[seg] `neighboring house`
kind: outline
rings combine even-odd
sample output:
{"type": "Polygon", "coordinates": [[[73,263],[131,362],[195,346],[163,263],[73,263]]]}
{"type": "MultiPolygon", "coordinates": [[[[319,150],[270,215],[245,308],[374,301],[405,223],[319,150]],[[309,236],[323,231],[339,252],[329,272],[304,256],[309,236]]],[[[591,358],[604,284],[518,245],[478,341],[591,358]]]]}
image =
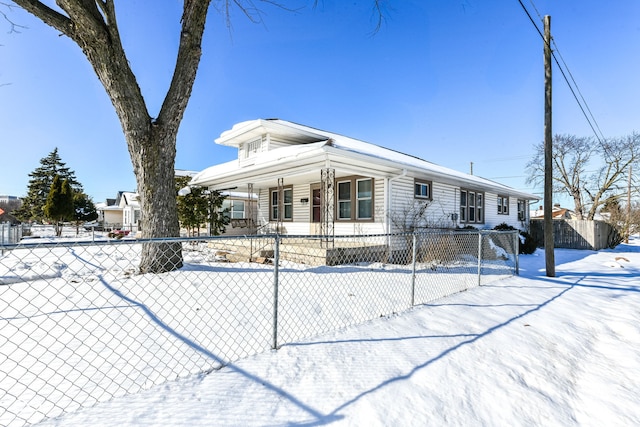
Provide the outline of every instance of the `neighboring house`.
{"type": "Polygon", "coordinates": [[[255,195],[258,201],[255,214],[257,231],[296,234],[349,235],[393,232],[425,227],[462,227],[469,225],[486,230],[503,222],[523,230],[529,221],[529,203],[540,198],[493,181],[440,166],[413,156],[333,133],[277,119],[259,119],[236,124],[214,141],[218,144],[237,148],[239,159],[207,168],[193,177],[191,184],[221,191],[232,189],[250,199],[255,195]]]}
{"type": "MultiPolygon", "coordinates": [[[[563,208],[560,204],[555,204],[552,208],[552,219],[576,219],[576,216],[574,212],[567,208],[563,208]]],[[[539,206],[537,210],[530,212],[531,219],[544,219],[544,211],[543,206],[539,206]]]]}
{"type": "Polygon", "coordinates": [[[20,199],[20,198],[16,196],[6,195],[0,195],[0,203],[8,204],[11,203],[17,203],[20,199]]]}
{"type": "Polygon", "coordinates": [[[21,222],[11,214],[6,212],[1,208],[0,209],[0,224],[4,223],[8,223],[13,225],[18,224],[21,222]]]}
{"type": "Polygon", "coordinates": [[[102,202],[96,203],[96,210],[98,214],[97,222],[98,221],[105,225],[112,224],[121,224],[122,218],[122,211],[115,203],[115,199],[107,199],[106,202],[102,202]]]}
{"type": "Polygon", "coordinates": [[[115,199],[107,199],[106,203],[100,203],[95,206],[98,213],[98,220],[102,222],[105,228],[120,229],[129,230],[133,232],[137,232],[139,228],[139,224],[141,212],[137,193],[120,191],[115,199]]]}

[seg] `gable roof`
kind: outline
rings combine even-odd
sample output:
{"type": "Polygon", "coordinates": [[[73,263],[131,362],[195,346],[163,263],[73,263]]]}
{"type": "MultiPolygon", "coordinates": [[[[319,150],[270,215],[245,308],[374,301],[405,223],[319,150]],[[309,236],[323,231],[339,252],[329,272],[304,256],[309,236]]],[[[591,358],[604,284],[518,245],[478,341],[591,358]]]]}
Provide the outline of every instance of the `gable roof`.
{"type": "Polygon", "coordinates": [[[0,223],[4,223],[7,222],[11,224],[19,224],[20,222],[19,220],[9,213],[4,211],[5,210],[0,209],[0,223]]]}
{"type": "Polygon", "coordinates": [[[214,142],[222,145],[239,147],[244,143],[255,139],[265,134],[275,135],[288,145],[261,153],[253,159],[251,164],[242,164],[237,160],[209,167],[193,177],[191,184],[221,188],[239,181],[254,182],[281,176],[305,175],[311,172],[316,175],[318,169],[329,165],[342,173],[362,174],[381,177],[392,177],[406,173],[461,187],[468,187],[531,200],[539,200],[537,196],[523,192],[497,182],[444,167],[414,156],[345,136],[278,119],[258,119],[236,124],[233,128],[222,133],[214,142]]]}

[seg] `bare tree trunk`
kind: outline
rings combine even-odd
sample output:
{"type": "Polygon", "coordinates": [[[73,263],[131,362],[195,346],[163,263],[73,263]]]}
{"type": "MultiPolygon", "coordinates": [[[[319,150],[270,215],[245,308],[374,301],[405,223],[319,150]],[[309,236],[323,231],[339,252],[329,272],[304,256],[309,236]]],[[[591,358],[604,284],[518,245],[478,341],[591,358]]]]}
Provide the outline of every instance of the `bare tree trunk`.
{"type": "MultiPolygon", "coordinates": [[[[184,0],[179,47],[173,77],[158,116],[154,119],[149,114],[143,97],[121,43],[113,0],[57,0],[56,4],[67,14],[62,14],[39,1],[27,0],[14,0],[16,4],[72,39],[81,49],[91,64],[110,98],[121,123],[137,181],[142,213],[142,238],[178,237],[179,230],[174,179],[175,169],[176,135],[192,90],[201,55],[202,36],[210,0],[184,0]]],[[[182,256],[179,243],[146,242],[143,246],[140,272],[164,272],[182,267],[182,256]]]]}
{"type": "MultiPolygon", "coordinates": [[[[142,238],[154,238],[175,237],[179,236],[179,226],[176,205],[174,169],[176,146],[176,133],[155,132],[152,130],[147,137],[139,141],[128,141],[129,147],[141,147],[141,150],[130,150],[131,157],[138,186],[138,193],[141,209],[140,225],[142,238]]],[[[172,271],[182,266],[182,260],[181,243],[177,242],[144,242],[143,246],[139,268],[140,273],[172,271]]]]}
{"type": "Polygon", "coordinates": [[[575,191],[576,190],[572,191],[572,195],[574,202],[574,212],[578,220],[583,220],[584,218],[583,211],[582,196],[579,190],[575,191]]]}

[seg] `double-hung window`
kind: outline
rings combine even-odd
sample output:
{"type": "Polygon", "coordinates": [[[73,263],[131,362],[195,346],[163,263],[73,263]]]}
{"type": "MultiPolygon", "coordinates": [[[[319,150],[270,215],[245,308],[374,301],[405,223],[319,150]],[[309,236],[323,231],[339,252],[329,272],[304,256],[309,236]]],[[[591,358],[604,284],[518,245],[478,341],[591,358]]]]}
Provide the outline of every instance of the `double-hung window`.
{"type": "Polygon", "coordinates": [[[498,195],[497,200],[497,213],[503,215],[508,215],[509,213],[509,197],[505,196],[498,195]]]}
{"type": "Polygon", "coordinates": [[[290,185],[289,187],[285,187],[280,191],[276,188],[270,189],[270,220],[275,221],[279,220],[288,221],[293,220],[293,189],[290,185]]]}
{"type": "Polygon", "coordinates": [[[484,193],[472,190],[460,189],[460,222],[470,224],[475,223],[479,224],[484,223],[484,193]]]}
{"type": "Polygon", "coordinates": [[[373,220],[374,196],[374,182],[372,178],[367,178],[351,177],[349,178],[341,178],[336,180],[337,194],[337,204],[336,208],[337,214],[337,219],[341,221],[368,221],[373,220]]]}
{"type": "Polygon", "coordinates": [[[484,193],[478,192],[476,194],[476,223],[484,223],[484,193]]]}
{"type": "Polygon", "coordinates": [[[356,196],[357,202],[357,215],[356,219],[361,220],[369,220],[373,218],[373,196],[372,179],[358,179],[356,183],[357,192],[356,196]]]}
{"type": "Polygon", "coordinates": [[[352,181],[343,181],[337,183],[338,191],[338,220],[350,220],[352,217],[352,212],[351,187],[352,181]]]}

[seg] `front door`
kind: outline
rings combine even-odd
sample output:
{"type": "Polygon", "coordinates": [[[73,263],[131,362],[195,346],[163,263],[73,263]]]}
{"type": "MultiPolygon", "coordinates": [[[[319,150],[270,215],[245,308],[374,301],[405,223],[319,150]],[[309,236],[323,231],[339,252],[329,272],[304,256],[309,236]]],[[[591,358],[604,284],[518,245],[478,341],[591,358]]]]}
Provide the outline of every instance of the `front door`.
{"type": "Polygon", "coordinates": [[[311,201],[310,206],[310,233],[316,235],[321,233],[321,211],[322,201],[320,184],[312,184],[310,197],[311,201]]]}

